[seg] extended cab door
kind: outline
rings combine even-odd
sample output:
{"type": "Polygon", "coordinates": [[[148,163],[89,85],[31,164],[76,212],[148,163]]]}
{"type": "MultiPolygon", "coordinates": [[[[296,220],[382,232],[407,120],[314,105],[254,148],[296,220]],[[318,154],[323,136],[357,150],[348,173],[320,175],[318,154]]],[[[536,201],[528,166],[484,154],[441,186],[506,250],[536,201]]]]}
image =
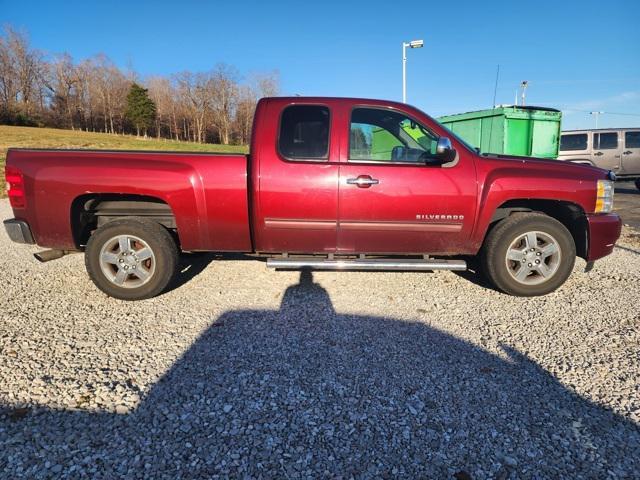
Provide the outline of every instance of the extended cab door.
{"type": "Polygon", "coordinates": [[[330,106],[323,104],[298,104],[285,99],[270,99],[261,101],[256,112],[256,127],[252,141],[251,178],[253,234],[255,250],[263,252],[319,253],[335,251],[337,231],[338,173],[338,145],[330,141],[331,124],[333,120],[330,106]]]}
{"type": "Polygon", "coordinates": [[[339,252],[370,253],[463,253],[473,227],[477,196],[476,175],[471,152],[459,148],[457,159],[449,165],[427,165],[433,159],[438,136],[417,120],[400,111],[387,108],[363,106],[354,108],[348,115],[348,138],[341,143],[346,152],[340,167],[338,248],[339,252]]]}
{"type": "Polygon", "coordinates": [[[592,163],[601,168],[618,172],[620,168],[621,162],[622,144],[619,139],[619,131],[599,131],[593,133],[592,163]]]}

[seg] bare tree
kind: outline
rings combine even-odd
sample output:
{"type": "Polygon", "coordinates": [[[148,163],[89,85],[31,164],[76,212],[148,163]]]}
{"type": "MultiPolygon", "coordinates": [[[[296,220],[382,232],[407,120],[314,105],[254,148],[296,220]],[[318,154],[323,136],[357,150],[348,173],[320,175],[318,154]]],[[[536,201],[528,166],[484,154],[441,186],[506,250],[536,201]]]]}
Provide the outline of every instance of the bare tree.
{"type": "Polygon", "coordinates": [[[229,144],[231,136],[231,126],[234,114],[238,101],[238,84],[237,80],[238,74],[234,68],[224,64],[218,64],[211,73],[207,85],[207,94],[211,100],[212,108],[211,123],[217,132],[220,143],[229,144]]]}
{"type": "Polygon", "coordinates": [[[42,54],[38,51],[30,48],[26,34],[15,30],[10,27],[5,27],[3,41],[1,45],[0,62],[0,75],[3,88],[3,105],[9,113],[15,106],[27,121],[35,111],[38,87],[43,75],[42,60],[42,54]]]}
{"type": "Polygon", "coordinates": [[[9,119],[14,112],[18,94],[17,76],[15,63],[13,53],[11,47],[7,38],[1,35],[0,40],[0,108],[1,118],[9,119]]]}
{"type": "Polygon", "coordinates": [[[236,109],[233,129],[236,136],[236,142],[240,144],[247,144],[250,140],[254,114],[257,102],[261,98],[275,96],[279,93],[279,73],[276,71],[264,74],[253,74],[247,84],[240,87],[239,91],[237,108],[236,109]]]}
{"type": "Polygon", "coordinates": [[[260,97],[277,95],[279,88],[279,78],[277,72],[250,75],[248,81],[240,82],[240,74],[231,65],[219,64],[209,72],[184,72],[168,77],[153,77],[143,80],[130,68],[124,70],[115,65],[106,55],[100,54],[77,63],[66,53],[47,56],[30,47],[26,34],[7,27],[0,34],[0,122],[45,125],[57,127],[114,133],[135,132],[135,127],[125,116],[127,94],[134,82],[148,89],[151,98],[157,107],[157,115],[152,129],[155,136],[200,142],[213,141],[244,144],[249,141],[255,107],[260,97]]]}
{"type": "Polygon", "coordinates": [[[162,77],[152,77],[147,80],[146,85],[149,91],[149,95],[155,103],[157,108],[157,112],[155,128],[157,137],[165,136],[171,138],[179,139],[180,129],[178,125],[178,120],[180,109],[178,101],[178,93],[176,88],[168,78],[162,77]]]}
{"type": "Polygon", "coordinates": [[[51,100],[50,109],[55,121],[58,125],[73,129],[76,129],[76,118],[79,111],[79,103],[81,99],[79,95],[79,90],[81,79],[79,75],[78,69],[74,64],[71,56],[65,53],[54,58],[47,68],[48,74],[44,78],[44,83],[51,96],[51,100]]]}
{"type": "MultiPolygon", "coordinates": [[[[186,119],[189,129],[192,141],[202,143],[206,141],[206,118],[211,112],[211,101],[210,92],[208,88],[211,78],[209,74],[201,73],[194,74],[190,72],[186,71],[176,75],[176,80],[178,87],[178,96],[179,100],[184,106],[186,119]]],[[[189,132],[186,137],[189,138],[189,132]]]]}

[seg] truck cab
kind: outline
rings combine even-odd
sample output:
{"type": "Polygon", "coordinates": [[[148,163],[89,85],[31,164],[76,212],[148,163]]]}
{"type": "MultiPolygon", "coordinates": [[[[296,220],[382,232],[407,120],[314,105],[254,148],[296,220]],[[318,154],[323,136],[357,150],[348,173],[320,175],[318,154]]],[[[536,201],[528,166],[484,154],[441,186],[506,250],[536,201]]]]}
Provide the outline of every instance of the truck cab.
{"type": "Polygon", "coordinates": [[[267,128],[256,128],[252,148],[252,178],[254,199],[253,230],[256,250],[267,252],[309,253],[421,254],[427,251],[433,254],[450,254],[467,249],[476,214],[477,191],[476,174],[471,151],[460,145],[456,151],[451,144],[437,146],[440,138],[448,138],[441,127],[437,131],[420,119],[420,113],[406,106],[401,110],[390,107],[389,102],[371,101],[346,102],[342,99],[275,99],[261,102],[255,118],[281,118],[267,128]]]}

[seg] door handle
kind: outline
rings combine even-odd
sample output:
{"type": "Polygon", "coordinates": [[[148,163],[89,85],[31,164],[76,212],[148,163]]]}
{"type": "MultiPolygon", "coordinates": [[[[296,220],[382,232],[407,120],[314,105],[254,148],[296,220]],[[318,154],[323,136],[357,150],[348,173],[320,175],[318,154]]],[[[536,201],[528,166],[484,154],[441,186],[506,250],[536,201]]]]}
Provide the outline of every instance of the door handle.
{"type": "Polygon", "coordinates": [[[629,150],[622,153],[625,155],[629,155],[633,153],[633,152],[629,150]]]}
{"type": "Polygon", "coordinates": [[[373,178],[368,175],[361,175],[356,178],[351,178],[347,179],[347,184],[355,185],[359,188],[368,188],[372,185],[376,185],[379,184],[379,180],[373,178]]]}
{"type": "Polygon", "coordinates": [[[593,154],[596,156],[601,156],[604,154],[601,152],[597,152],[593,154]]]}

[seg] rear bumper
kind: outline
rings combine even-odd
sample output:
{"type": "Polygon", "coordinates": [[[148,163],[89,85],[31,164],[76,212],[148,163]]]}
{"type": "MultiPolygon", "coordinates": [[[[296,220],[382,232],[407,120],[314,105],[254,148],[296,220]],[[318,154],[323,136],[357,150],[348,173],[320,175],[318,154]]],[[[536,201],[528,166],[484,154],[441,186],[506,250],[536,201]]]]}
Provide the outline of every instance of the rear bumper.
{"type": "Polygon", "coordinates": [[[593,261],[608,255],[612,252],[616,242],[620,236],[622,224],[621,219],[618,214],[611,214],[601,215],[587,215],[586,218],[588,226],[588,244],[587,261],[593,261]]]}
{"type": "Polygon", "coordinates": [[[25,221],[13,219],[3,220],[4,227],[9,237],[13,242],[27,244],[35,244],[33,236],[29,226],[25,221]]]}

